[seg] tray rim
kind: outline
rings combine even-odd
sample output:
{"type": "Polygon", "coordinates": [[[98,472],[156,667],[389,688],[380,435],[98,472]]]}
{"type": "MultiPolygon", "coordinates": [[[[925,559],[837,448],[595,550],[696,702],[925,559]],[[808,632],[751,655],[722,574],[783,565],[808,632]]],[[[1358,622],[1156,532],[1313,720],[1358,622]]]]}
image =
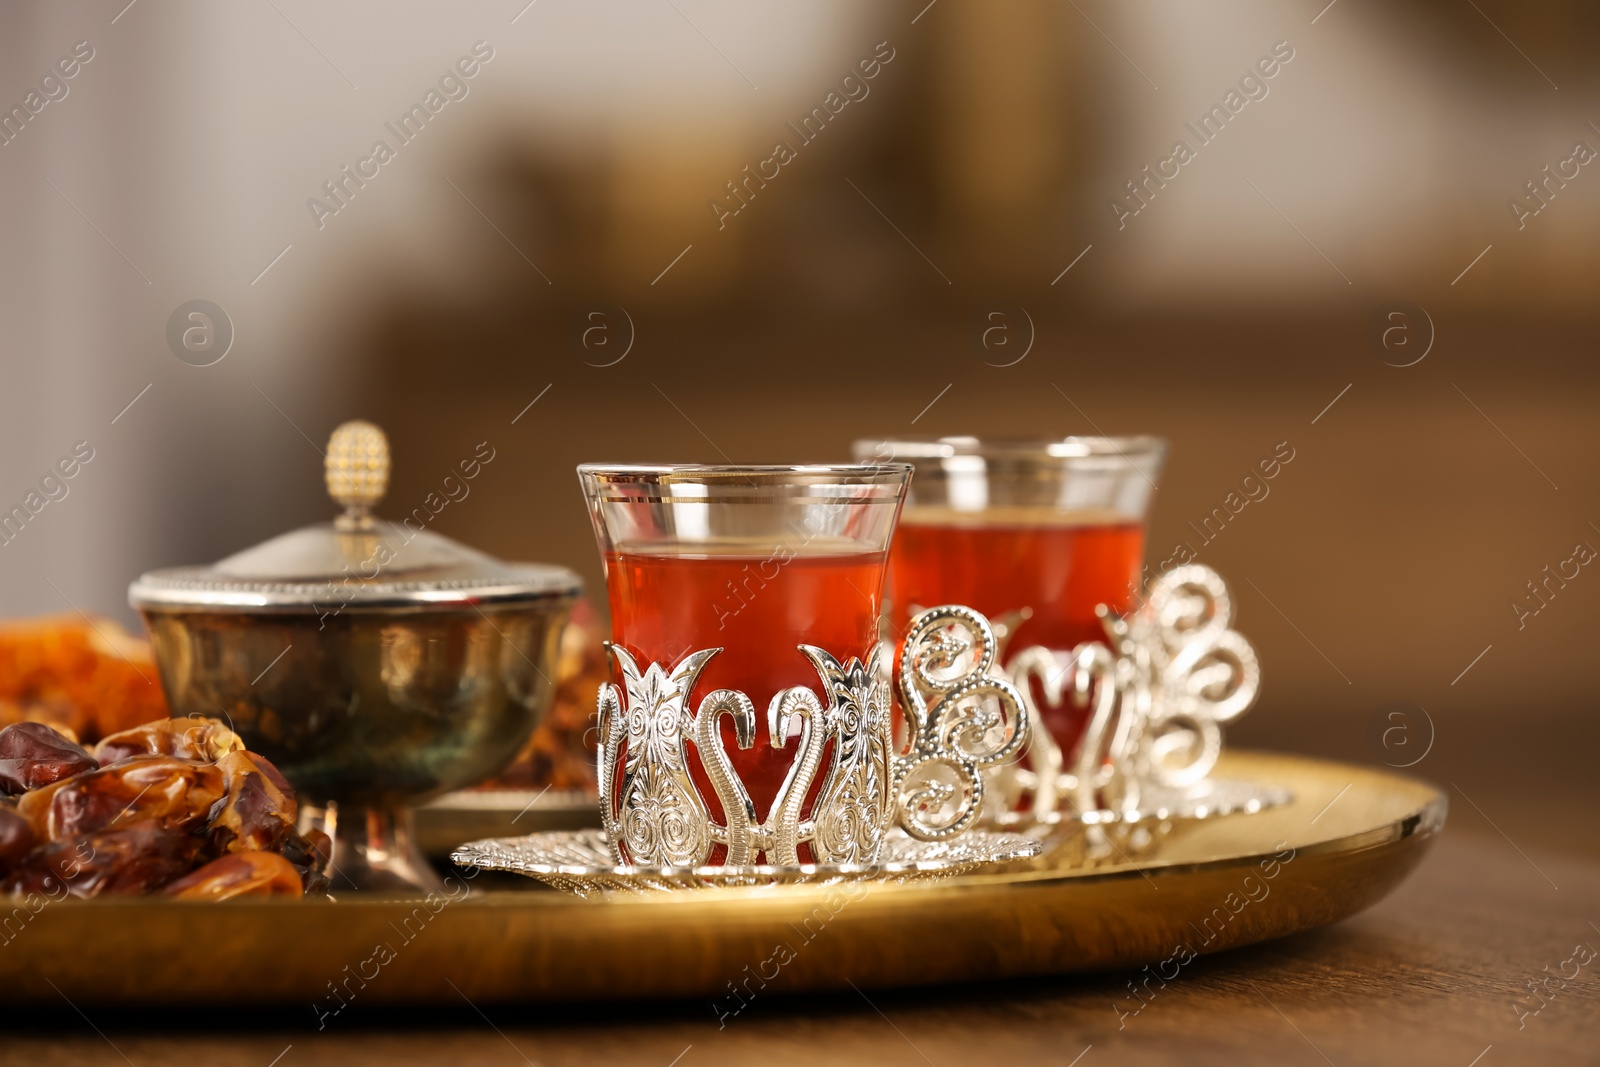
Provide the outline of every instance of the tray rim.
{"type": "MultiPolygon", "coordinates": [[[[789,967],[787,991],[921,985],[1116,969],[1160,960],[1177,938],[1243,877],[1285,844],[1223,856],[1067,871],[1038,867],[1035,859],[922,884],[876,884],[842,909],[831,906],[850,885],[719,887],[687,893],[632,894],[588,900],[555,891],[475,889],[436,913],[439,931],[420,938],[364,997],[371,1003],[441,1004],[458,995],[439,975],[452,974],[461,994],[486,1003],[717,996],[727,977],[824,906],[834,915],[827,945],[789,967]],[[1154,913],[1138,884],[1147,877],[1165,890],[1154,913]],[[642,945],[656,966],[630,956],[642,945]]],[[[198,904],[151,898],[106,899],[49,905],[17,944],[0,950],[0,984],[16,1004],[72,1000],[110,1006],[163,1003],[304,1003],[325,995],[322,982],[359,961],[374,938],[394,938],[395,922],[422,911],[417,897],[348,894],[339,903],[251,900],[198,904]],[[195,940],[217,945],[214,973],[187,975],[176,963],[195,940]],[[92,966],[69,959],[66,948],[87,937],[106,948],[92,966]],[[285,943],[315,944],[313,955],[276,974],[285,943]]],[[[1376,792],[1378,821],[1344,833],[1292,840],[1295,860],[1270,890],[1285,897],[1248,912],[1197,954],[1233,948],[1336,922],[1381,900],[1413,870],[1443,826],[1449,798],[1433,784],[1386,768],[1272,753],[1238,753],[1233,774],[1257,764],[1277,767],[1275,778],[1314,783],[1305,811],[1338,788],[1335,776],[1360,776],[1371,790],[1395,789],[1393,800],[1376,792]]]]}

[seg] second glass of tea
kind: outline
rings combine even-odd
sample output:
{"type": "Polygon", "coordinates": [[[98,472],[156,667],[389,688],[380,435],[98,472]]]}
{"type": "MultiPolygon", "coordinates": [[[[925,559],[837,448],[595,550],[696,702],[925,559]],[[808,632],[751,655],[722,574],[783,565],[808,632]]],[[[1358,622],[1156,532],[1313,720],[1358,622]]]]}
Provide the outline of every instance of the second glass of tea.
{"type": "MultiPolygon", "coordinates": [[[[1143,437],[1071,437],[1055,440],[1004,440],[969,437],[856,441],[855,458],[911,462],[916,471],[892,547],[889,590],[894,634],[902,636],[912,611],[947,604],[964,604],[1001,623],[1010,612],[1027,615],[1008,636],[1007,657],[1031,645],[1067,652],[1082,643],[1106,639],[1097,606],[1123,615],[1136,606],[1143,563],[1146,519],[1165,455],[1165,440],[1143,437]]],[[[1041,719],[1064,754],[1071,755],[1080,739],[1088,712],[1064,700],[1060,706],[1040,705],[1041,719]]]]}
{"type": "MultiPolygon", "coordinates": [[[[630,653],[642,669],[652,661],[668,671],[694,651],[721,648],[699,675],[687,706],[696,708],[705,695],[722,688],[740,690],[762,710],[781,689],[808,686],[826,707],[829,699],[814,668],[797,646],[818,646],[843,663],[854,657],[865,663],[876,645],[889,547],[912,468],[906,463],[798,466],[584,465],[577,468],[603,558],[613,641],[630,653]]],[[[769,811],[795,757],[794,746],[773,747],[761,715],[755,745],[740,749],[725,717],[723,744],[761,818],[769,811]]],[[[715,793],[697,760],[688,767],[701,795],[716,809],[715,793]]]]}

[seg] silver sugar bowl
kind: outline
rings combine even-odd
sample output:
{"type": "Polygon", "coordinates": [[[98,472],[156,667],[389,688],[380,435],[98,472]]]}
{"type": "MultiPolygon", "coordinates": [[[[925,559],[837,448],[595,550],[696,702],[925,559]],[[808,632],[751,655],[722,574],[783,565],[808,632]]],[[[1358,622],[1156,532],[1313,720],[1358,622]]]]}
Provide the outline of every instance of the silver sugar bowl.
{"type": "Polygon", "coordinates": [[[439,881],[414,844],[412,806],[436,795],[482,781],[504,768],[525,743],[549,705],[560,633],[582,588],[578,575],[560,566],[503,562],[429,530],[416,514],[397,524],[372,515],[388,484],[388,443],[376,425],[350,421],[333,432],[326,454],[327,491],[345,512],[333,522],[297,529],[210,565],[147,572],[130,586],[129,600],[146,622],[172,714],[221,717],[256,751],[274,762],[300,794],[302,830],[321,829],[334,841],[330,872],[335,889],[392,890],[438,889],[439,881]]]}

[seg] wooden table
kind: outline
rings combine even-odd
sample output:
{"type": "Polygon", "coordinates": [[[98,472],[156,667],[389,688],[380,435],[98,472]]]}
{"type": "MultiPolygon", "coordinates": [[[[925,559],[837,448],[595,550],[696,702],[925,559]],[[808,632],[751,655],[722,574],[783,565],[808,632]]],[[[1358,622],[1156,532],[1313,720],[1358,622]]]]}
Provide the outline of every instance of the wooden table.
{"type": "MultiPolygon", "coordinates": [[[[923,1065],[987,1064],[1271,1064],[1542,1065],[1600,1062],[1600,957],[1582,967],[1536,1014],[1518,1015],[1538,1006],[1526,983],[1559,971],[1572,975],[1575,945],[1600,946],[1600,861],[1530,847],[1525,852],[1459,805],[1452,825],[1412,880],[1376,908],[1336,927],[1195,962],[1134,1015],[1120,1016],[1113,1004],[1134,1005],[1125,974],[931,990],[759,999],[721,1030],[708,1005],[699,1002],[629,1007],[451,1007],[433,1013],[352,1009],[337,1027],[318,1034],[311,1014],[242,1009],[239,1018],[174,1008],[146,1020],[99,1010],[2,1015],[0,1064],[167,1064],[263,1067],[424,1063],[463,1066],[602,1063],[692,1067],[710,1063],[923,1065]]],[[[205,946],[195,946],[196,966],[204,966],[205,946]]]]}

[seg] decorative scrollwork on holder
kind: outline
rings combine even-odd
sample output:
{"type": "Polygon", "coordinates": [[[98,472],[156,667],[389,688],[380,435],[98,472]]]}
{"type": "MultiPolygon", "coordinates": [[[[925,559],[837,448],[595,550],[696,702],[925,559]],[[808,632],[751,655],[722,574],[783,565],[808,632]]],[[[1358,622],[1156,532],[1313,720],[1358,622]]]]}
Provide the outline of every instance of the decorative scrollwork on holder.
{"type": "Polygon", "coordinates": [[[1253,649],[1240,634],[1230,629],[1233,608],[1224,580],[1208,566],[1186,565],[1167,572],[1151,583],[1144,605],[1124,619],[1100,608],[1107,644],[1086,643],[1069,652],[1035,646],[1022,649],[1011,659],[1008,672],[1036,720],[1042,704],[1058,708],[1064,699],[1090,712],[1071,766],[1046,730],[1038,730],[1027,755],[1030,768],[1006,768],[992,774],[994,786],[1007,800],[998,821],[1025,809],[1034,821],[1047,821],[1065,808],[1078,815],[1135,812],[1153,793],[1166,799],[1204,784],[1222,752],[1222,726],[1248,710],[1260,688],[1260,666],[1253,649]]]}
{"type": "Polygon", "coordinates": [[[689,774],[686,745],[692,733],[685,707],[696,678],[716,650],[698,651],[679,662],[669,673],[653,662],[642,673],[631,655],[619,646],[608,646],[624,678],[626,705],[615,686],[600,687],[599,712],[602,733],[597,777],[604,825],[616,861],[668,866],[686,866],[703,863],[712,846],[710,815],[689,774]],[[624,760],[620,790],[614,784],[619,757],[624,760]]]}

